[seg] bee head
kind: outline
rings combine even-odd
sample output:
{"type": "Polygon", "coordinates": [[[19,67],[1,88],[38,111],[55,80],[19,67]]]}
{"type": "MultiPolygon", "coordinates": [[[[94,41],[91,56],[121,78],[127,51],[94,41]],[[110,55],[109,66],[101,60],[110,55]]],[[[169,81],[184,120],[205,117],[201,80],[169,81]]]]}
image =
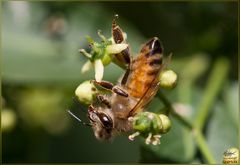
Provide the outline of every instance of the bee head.
{"type": "Polygon", "coordinates": [[[113,132],[113,118],[111,114],[110,110],[101,108],[102,107],[96,107],[96,108],[90,105],[88,109],[88,117],[90,121],[95,135],[97,139],[102,140],[107,140],[111,139],[113,132]]]}

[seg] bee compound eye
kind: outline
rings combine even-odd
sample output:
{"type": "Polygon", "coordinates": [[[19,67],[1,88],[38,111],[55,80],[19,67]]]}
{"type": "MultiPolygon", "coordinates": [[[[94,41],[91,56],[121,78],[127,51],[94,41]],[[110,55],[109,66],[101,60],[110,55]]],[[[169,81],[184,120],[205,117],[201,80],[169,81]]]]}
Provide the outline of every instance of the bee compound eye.
{"type": "Polygon", "coordinates": [[[111,118],[105,114],[101,113],[99,113],[98,116],[100,120],[105,128],[109,129],[113,127],[113,123],[111,118]]]}

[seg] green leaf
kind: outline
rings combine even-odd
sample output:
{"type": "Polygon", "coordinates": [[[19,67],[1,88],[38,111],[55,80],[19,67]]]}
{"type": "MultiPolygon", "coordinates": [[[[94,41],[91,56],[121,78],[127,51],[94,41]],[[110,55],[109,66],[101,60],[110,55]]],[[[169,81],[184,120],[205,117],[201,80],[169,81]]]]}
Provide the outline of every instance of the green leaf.
{"type": "MultiPolygon", "coordinates": [[[[232,147],[234,147],[238,148],[239,144],[238,143],[238,127],[237,122],[239,121],[238,108],[231,109],[233,108],[231,107],[237,107],[238,103],[238,101],[233,102],[226,102],[226,100],[223,102],[218,101],[215,107],[207,130],[207,134],[208,142],[209,146],[212,151],[213,155],[214,156],[218,163],[222,163],[223,155],[224,152],[228,149],[232,147]],[[230,103],[232,103],[232,106],[227,105],[230,103]],[[237,115],[232,116],[233,113],[237,115]]],[[[236,90],[236,86],[232,86],[231,88],[228,88],[228,94],[229,98],[233,98],[233,96],[237,96],[238,94],[238,90],[236,90]]]]}

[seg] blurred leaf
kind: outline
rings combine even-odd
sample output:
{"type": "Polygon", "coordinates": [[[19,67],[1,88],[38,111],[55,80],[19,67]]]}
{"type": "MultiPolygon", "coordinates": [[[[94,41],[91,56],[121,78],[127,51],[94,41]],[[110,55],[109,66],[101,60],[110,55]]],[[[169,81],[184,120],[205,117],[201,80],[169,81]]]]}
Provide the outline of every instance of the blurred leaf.
{"type": "Polygon", "coordinates": [[[194,84],[199,78],[207,69],[209,65],[209,59],[207,55],[202,53],[196,53],[189,58],[188,61],[183,61],[184,64],[185,65],[180,68],[177,69],[179,73],[178,75],[179,79],[178,84],[179,88],[177,88],[179,97],[179,102],[185,103],[190,104],[188,103],[192,102],[192,97],[191,95],[193,94],[192,89],[194,85],[194,84]]]}
{"type": "MultiPolygon", "coordinates": [[[[218,101],[214,109],[207,131],[207,137],[209,146],[212,151],[213,154],[218,163],[222,163],[223,155],[224,152],[228,149],[232,147],[234,147],[238,148],[238,134],[238,127],[237,123],[239,122],[239,115],[234,115],[233,117],[232,113],[237,114],[238,110],[238,108],[230,109],[230,107],[237,107],[238,101],[234,102],[227,102],[232,104],[231,106],[227,106],[224,102],[220,102],[218,101]]],[[[236,90],[236,86],[231,87],[227,90],[229,91],[228,95],[232,98],[236,96],[238,92],[238,90],[236,90]]]]}
{"type": "Polygon", "coordinates": [[[49,88],[32,88],[23,91],[18,94],[16,94],[16,97],[18,97],[18,107],[20,114],[21,117],[25,123],[29,126],[33,128],[36,127],[41,127],[43,128],[50,133],[55,134],[63,132],[67,128],[69,121],[69,119],[66,114],[65,107],[65,100],[66,100],[63,92],[57,89],[49,88]]]}
{"type": "MultiPolygon", "coordinates": [[[[86,60],[78,52],[78,48],[83,48],[88,44],[84,36],[88,35],[96,37],[98,26],[105,28],[101,30],[105,33],[111,34],[111,17],[107,11],[104,11],[101,5],[94,6],[85,3],[77,8],[80,10],[74,10],[66,21],[68,24],[66,32],[63,36],[63,40],[53,40],[46,35],[46,31],[44,31],[44,26],[46,24],[47,18],[41,18],[45,20],[38,19],[40,26],[35,31],[22,29],[17,26],[14,26],[14,22],[6,21],[3,27],[3,55],[2,59],[3,63],[2,71],[3,82],[22,84],[32,83],[39,84],[69,83],[73,84],[82,82],[81,81],[94,78],[92,71],[85,74],[81,74],[81,68],[86,60]],[[89,7],[96,12],[100,12],[102,16],[93,14],[89,7]],[[108,23],[103,24],[105,19],[108,23]],[[86,15],[88,15],[88,19],[86,19],[86,15]],[[12,28],[8,28],[9,25],[12,28]]],[[[140,34],[137,33],[135,28],[121,20],[121,24],[127,31],[130,37],[130,41],[135,41],[131,44],[139,48],[141,39],[140,34]]],[[[120,75],[120,69],[113,65],[110,65],[106,70],[104,77],[108,77],[113,81],[117,79],[120,75]]],[[[5,19],[12,19],[11,14],[6,14],[5,19]]]]}
{"type": "Polygon", "coordinates": [[[238,112],[239,106],[239,93],[236,91],[239,91],[239,87],[238,82],[229,82],[226,87],[223,94],[224,100],[224,102],[227,107],[226,107],[228,110],[232,118],[236,125],[238,125],[239,119],[239,110],[238,112]]]}

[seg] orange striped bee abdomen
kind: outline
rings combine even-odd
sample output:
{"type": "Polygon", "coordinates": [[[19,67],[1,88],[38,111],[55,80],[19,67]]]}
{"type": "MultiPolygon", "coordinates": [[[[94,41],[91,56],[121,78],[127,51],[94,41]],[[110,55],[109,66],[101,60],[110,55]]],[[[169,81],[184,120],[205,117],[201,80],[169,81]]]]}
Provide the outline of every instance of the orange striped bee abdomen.
{"type": "Polygon", "coordinates": [[[134,60],[133,60],[130,73],[126,84],[126,88],[131,96],[137,98],[141,98],[149,88],[156,86],[159,80],[155,77],[159,74],[162,67],[163,59],[163,49],[160,42],[157,37],[154,37],[143,46],[139,55],[138,54],[134,60]]]}

